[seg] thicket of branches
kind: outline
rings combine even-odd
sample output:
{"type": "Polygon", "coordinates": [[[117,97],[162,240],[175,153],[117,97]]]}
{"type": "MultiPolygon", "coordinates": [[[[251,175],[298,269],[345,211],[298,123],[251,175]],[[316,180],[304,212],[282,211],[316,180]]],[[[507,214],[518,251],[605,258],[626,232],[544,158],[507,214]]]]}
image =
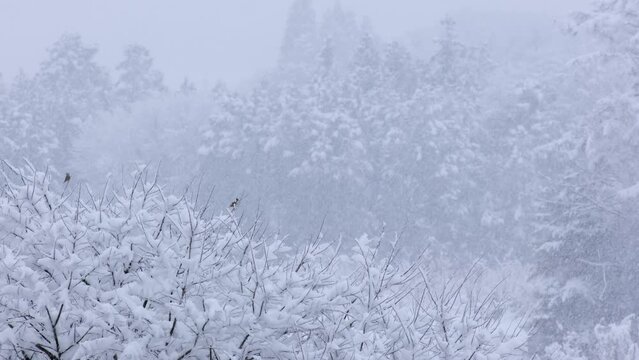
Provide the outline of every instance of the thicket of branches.
{"type": "Polygon", "coordinates": [[[0,357],[7,359],[122,359],[126,358],[197,359],[516,359],[524,352],[527,336],[525,318],[513,310],[496,289],[477,286],[479,273],[474,266],[465,274],[442,278],[433,272],[425,255],[410,263],[398,260],[396,245],[386,252],[380,251],[380,238],[358,238],[349,251],[319,238],[293,249],[274,236],[266,236],[258,221],[246,223],[230,209],[216,216],[210,212],[210,198],[202,191],[175,196],[165,193],[156,175],[142,168],[127,181],[110,184],[96,193],[86,186],[66,187],[30,167],[16,168],[3,164],[0,197],[0,357]]]}

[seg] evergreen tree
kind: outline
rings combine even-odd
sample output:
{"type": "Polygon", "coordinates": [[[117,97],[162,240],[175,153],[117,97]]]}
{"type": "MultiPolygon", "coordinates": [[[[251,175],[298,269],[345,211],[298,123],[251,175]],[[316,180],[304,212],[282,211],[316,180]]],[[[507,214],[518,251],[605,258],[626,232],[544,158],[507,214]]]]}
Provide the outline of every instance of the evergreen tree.
{"type": "Polygon", "coordinates": [[[311,74],[315,67],[315,62],[319,48],[317,38],[317,34],[315,13],[311,0],[295,0],[291,6],[289,12],[284,35],[280,51],[280,56],[279,63],[281,76],[290,81],[308,81],[311,74]]]}
{"type": "Polygon", "coordinates": [[[79,127],[84,121],[90,121],[97,113],[111,108],[112,98],[112,88],[108,73],[99,65],[95,61],[97,48],[85,45],[79,35],[64,35],[49,48],[48,57],[41,65],[33,80],[32,92],[26,102],[28,111],[33,118],[33,123],[44,123],[46,129],[53,129],[56,141],[58,145],[50,158],[55,160],[58,165],[66,165],[70,160],[70,152],[73,138],[78,135],[79,127]]]}
{"type": "Polygon", "coordinates": [[[333,71],[343,76],[349,66],[359,42],[363,35],[362,31],[356,20],[355,15],[344,10],[338,1],[333,7],[324,13],[319,28],[319,39],[324,41],[324,46],[329,40],[332,54],[332,65],[333,71]]]}
{"type": "Polygon", "coordinates": [[[124,59],[116,68],[119,73],[118,79],[115,85],[116,94],[119,100],[125,104],[129,104],[166,91],[166,88],[163,83],[163,74],[153,68],[153,59],[148,51],[145,47],[138,45],[130,45],[125,50],[124,55],[124,59]]]}
{"type": "Polygon", "coordinates": [[[63,122],[82,121],[99,111],[110,107],[111,87],[108,72],[95,62],[97,48],[85,45],[79,35],[64,35],[48,50],[48,57],[41,65],[34,79],[38,94],[38,102],[35,107],[44,112],[53,112],[51,118],[63,122]]]}
{"type": "Polygon", "coordinates": [[[395,41],[385,47],[384,56],[384,73],[386,80],[393,91],[403,97],[409,97],[413,95],[417,85],[417,74],[414,62],[410,53],[401,43],[395,41]]]}
{"type": "Polygon", "coordinates": [[[59,146],[59,141],[55,132],[55,124],[47,119],[38,115],[37,110],[34,106],[37,102],[39,94],[36,89],[35,81],[27,76],[24,72],[20,71],[16,76],[4,100],[1,112],[0,131],[3,135],[2,140],[3,145],[0,149],[0,154],[3,159],[14,162],[22,161],[24,157],[32,158],[33,163],[44,166],[51,163],[59,146]]]}
{"type": "Polygon", "coordinates": [[[637,67],[636,37],[639,20],[636,16],[639,3],[635,1],[612,1],[599,1],[592,12],[576,14],[574,31],[592,34],[603,40],[604,50],[581,57],[572,62],[563,77],[553,84],[558,98],[555,102],[554,113],[547,116],[555,117],[555,137],[545,146],[555,154],[543,167],[553,172],[545,172],[544,187],[540,197],[537,261],[538,276],[545,278],[550,284],[541,296],[544,311],[540,333],[546,335],[538,342],[549,343],[548,338],[557,338],[569,331],[590,334],[598,322],[609,323],[619,321],[627,315],[638,311],[635,300],[639,294],[635,287],[630,287],[639,258],[636,254],[636,228],[638,208],[634,202],[639,181],[639,163],[634,155],[639,148],[636,128],[639,105],[636,99],[637,67]]]}
{"type": "Polygon", "coordinates": [[[412,204],[412,211],[419,226],[440,241],[465,248],[470,247],[472,254],[483,250],[473,247],[480,242],[476,239],[482,215],[481,187],[485,178],[481,172],[485,159],[480,141],[483,130],[480,96],[483,89],[479,86],[469,89],[467,85],[480,83],[490,70],[489,61],[484,51],[464,45],[456,39],[453,20],[447,18],[442,22],[443,36],[437,43],[437,50],[421,70],[423,77],[409,102],[409,117],[407,133],[414,148],[409,150],[413,156],[405,166],[410,176],[406,177],[406,194],[410,194],[406,202],[412,204]]]}
{"type": "Polygon", "coordinates": [[[335,62],[335,47],[333,39],[329,37],[330,38],[325,39],[322,47],[319,54],[319,64],[318,69],[320,77],[325,78],[329,77],[335,70],[336,63],[335,62]]]}
{"type": "Polygon", "coordinates": [[[359,45],[355,51],[352,62],[352,81],[358,92],[365,94],[380,85],[381,79],[381,58],[376,41],[372,35],[367,33],[360,40],[359,45]]]}

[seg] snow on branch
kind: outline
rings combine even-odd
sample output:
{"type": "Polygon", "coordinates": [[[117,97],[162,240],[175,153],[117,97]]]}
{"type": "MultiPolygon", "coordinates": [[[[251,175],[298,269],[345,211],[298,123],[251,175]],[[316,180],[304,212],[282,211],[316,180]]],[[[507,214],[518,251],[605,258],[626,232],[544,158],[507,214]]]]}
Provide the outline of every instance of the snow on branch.
{"type": "Polygon", "coordinates": [[[72,189],[31,167],[22,169],[3,164],[0,183],[0,359],[334,359],[517,359],[522,355],[527,337],[524,325],[511,316],[508,306],[492,292],[481,295],[472,271],[460,279],[455,278],[439,283],[430,279],[426,258],[408,263],[398,259],[396,246],[389,252],[380,251],[380,239],[360,238],[352,251],[340,251],[340,246],[316,240],[296,251],[276,237],[265,237],[257,224],[241,225],[231,212],[210,215],[208,204],[196,206],[185,197],[165,194],[155,175],[143,169],[135,173],[129,186],[105,188],[100,194],[83,187],[72,189]]]}

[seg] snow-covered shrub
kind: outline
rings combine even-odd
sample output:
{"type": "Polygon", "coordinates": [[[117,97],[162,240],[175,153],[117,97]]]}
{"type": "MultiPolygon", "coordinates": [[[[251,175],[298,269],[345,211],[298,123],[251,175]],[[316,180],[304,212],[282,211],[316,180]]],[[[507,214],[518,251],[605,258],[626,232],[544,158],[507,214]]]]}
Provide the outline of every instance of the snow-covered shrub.
{"type": "Polygon", "coordinates": [[[18,169],[4,164],[0,192],[0,359],[244,359],[521,359],[527,337],[524,327],[492,289],[478,288],[475,273],[437,280],[424,257],[408,263],[398,259],[396,245],[388,252],[380,252],[381,238],[360,237],[351,251],[340,251],[340,246],[316,240],[295,251],[277,237],[266,237],[259,223],[245,224],[229,210],[217,216],[210,214],[210,202],[201,194],[176,196],[165,194],[156,176],[143,169],[132,175],[131,185],[111,185],[96,193],[85,187],[72,187],[32,168],[18,169]]]}

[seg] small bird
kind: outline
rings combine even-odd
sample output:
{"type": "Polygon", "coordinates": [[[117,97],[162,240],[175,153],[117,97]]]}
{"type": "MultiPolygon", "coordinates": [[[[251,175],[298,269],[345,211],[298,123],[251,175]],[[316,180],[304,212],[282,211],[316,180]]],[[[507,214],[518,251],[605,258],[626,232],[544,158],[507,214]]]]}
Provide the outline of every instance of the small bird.
{"type": "Polygon", "coordinates": [[[70,182],[71,178],[70,174],[67,172],[65,176],[64,181],[65,184],[70,182]]]}
{"type": "Polygon", "coordinates": [[[229,209],[232,211],[236,209],[239,205],[240,201],[240,199],[236,197],[235,200],[233,200],[229,206],[229,209]]]}

